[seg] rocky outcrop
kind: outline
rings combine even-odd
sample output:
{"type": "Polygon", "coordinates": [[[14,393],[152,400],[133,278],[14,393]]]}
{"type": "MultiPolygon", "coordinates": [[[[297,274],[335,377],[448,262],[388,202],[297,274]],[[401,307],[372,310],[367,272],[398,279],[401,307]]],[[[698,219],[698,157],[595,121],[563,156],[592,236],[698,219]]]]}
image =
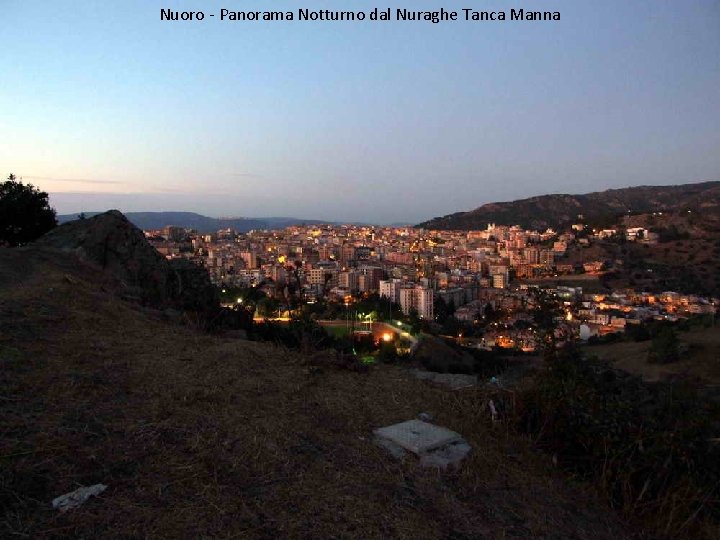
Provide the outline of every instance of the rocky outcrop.
{"type": "Polygon", "coordinates": [[[113,210],[95,216],[62,224],[39,239],[36,245],[74,252],[81,258],[97,264],[122,282],[128,296],[137,296],[142,302],[159,307],[172,307],[177,309],[208,313],[217,310],[219,306],[218,296],[205,270],[187,260],[168,261],[153,247],[148,243],[143,232],[135,226],[119,211],[113,210]]]}
{"type": "Polygon", "coordinates": [[[76,253],[81,258],[96,263],[119,279],[128,287],[136,290],[145,302],[161,303],[167,299],[167,285],[169,269],[166,260],[147,241],[142,231],[131,224],[123,214],[115,209],[90,218],[73,221],[59,226],[39,239],[35,245],[55,248],[76,253]]]}
{"type": "Polygon", "coordinates": [[[440,339],[429,335],[423,335],[414,349],[411,354],[411,358],[419,363],[430,371],[444,373],[473,373],[475,363],[473,357],[465,352],[456,350],[445,343],[440,339]]]}

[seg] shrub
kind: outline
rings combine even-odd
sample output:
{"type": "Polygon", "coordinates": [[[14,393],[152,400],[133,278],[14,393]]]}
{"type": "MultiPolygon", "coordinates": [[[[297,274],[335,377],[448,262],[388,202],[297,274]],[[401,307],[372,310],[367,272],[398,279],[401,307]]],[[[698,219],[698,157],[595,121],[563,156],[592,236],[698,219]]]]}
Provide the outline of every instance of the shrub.
{"type": "Polygon", "coordinates": [[[49,206],[47,193],[40,191],[31,184],[26,185],[16,180],[14,175],[10,174],[7,181],[0,184],[0,245],[19,246],[33,241],[55,227],[57,224],[55,211],[49,206]]]}
{"type": "Polygon", "coordinates": [[[648,361],[652,363],[669,363],[679,360],[679,344],[676,332],[671,326],[666,325],[661,327],[657,333],[653,338],[648,354],[648,361]]]}
{"type": "Polygon", "coordinates": [[[679,383],[646,384],[639,378],[610,368],[596,361],[583,360],[576,352],[569,350],[553,361],[532,387],[521,394],[518,420],[523,430],[533,436],[539,446],[556,454],[559,464],[598,482],[613,505],[632,515],[653,523],[659,533],[687,537],[706,518],[720,520],[720,504],[717,497],[720,478],[720,448],[712,441],[718,416],[717,407],[702,402],[691,388],[679,383]]]}

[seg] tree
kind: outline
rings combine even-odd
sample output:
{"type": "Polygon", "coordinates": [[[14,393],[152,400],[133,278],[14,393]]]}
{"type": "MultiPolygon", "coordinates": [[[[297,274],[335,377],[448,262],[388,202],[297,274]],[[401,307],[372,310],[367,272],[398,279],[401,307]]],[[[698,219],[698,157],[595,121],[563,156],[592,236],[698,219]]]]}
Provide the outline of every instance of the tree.
{"type": "Polygon", "coordinates": [[[532,311],[533,320],[536,327],[538,336],[545,360],[550,361],[556,357],[557,345],[556,331],[557,327],[556,319],[561,316],[561,311],[559,302],[555,296],[544,289],[539,289],[534,292],[534,308],[532,311]]]}
{"type": "Polygon", "coordinates": [[[418,312],[415,308],[411,308],[408,315],[408,323],[411,327],[411,331],[413,334],[417,334],[420,332],[422,324],[418,312]]]}
{"type": "Polygon", "coordinates": [[[257,312],[260,317],[273,317],[277,315],[277,311],[279,306],[279,302],[273,298],[266,297],[257,302],[257,312]]]}
{"type": "Polygon", "coordinates": [[[670,325],[663,325],[653,338],[648,353],[648,361],[652,363],[669,363],[678,360],[680,355],[679,344],[676,332],[670,325]]]}
{"type": "Polygon", "coordinates": [[[16,179],[14,175],[10,174],[7,180],[0,185],[0,245],[19,246],[33,241],[55,227],[57,223],[55,210],[49,207],[48,194],[40,191],[31,184],[26,185],[16,179]]]}

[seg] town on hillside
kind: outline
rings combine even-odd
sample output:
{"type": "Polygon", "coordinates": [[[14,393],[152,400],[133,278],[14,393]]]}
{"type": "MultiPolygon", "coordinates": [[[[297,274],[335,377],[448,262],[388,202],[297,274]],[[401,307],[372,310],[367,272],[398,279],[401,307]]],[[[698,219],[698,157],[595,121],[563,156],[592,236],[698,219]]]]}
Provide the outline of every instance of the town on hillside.
{"type": "Polygon", "coordinates": [[[223,291],[224,305],[238,307],[246,300],[252,300],[255,320],[284,320],[303,311],[322,321],[353,320],[353,326],[376,321],[391,322],[453,338],[463,345],[489,349],[497,347],[532,352],[538,350],[538,331],[533,323],[534,291],[542,289],[555,296],[562,310],[556,317],[558,337],[588,341],[626,332],[646,321],[676,321],[696,315],[714,317],[718,300],[714,297],[668,291],[647,292],[629,287],[613,289],[601,286],[603,277],[612,274],[624,261],[610,258],[592,258],[594,244],[611,241],[652,245],[658,243],[658,234],[647,228],[635,227],[596,230],[579,221],[564,232],[526,230],[518,226],[488,225],[485,230],[459,231],[440,231],[417,228],[346,225],[311,225],[238,233],[229,228],[209,235],[174,226],[144,232],[149,241],[168,259],[185,257],[206,268],[214,284],[223,291]]]}

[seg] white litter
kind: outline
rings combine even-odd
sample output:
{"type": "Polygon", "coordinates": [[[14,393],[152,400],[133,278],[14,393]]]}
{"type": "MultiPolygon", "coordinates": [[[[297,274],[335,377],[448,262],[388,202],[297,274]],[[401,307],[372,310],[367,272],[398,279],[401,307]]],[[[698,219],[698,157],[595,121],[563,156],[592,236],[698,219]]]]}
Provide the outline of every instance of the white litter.
{"type": "Polygon", "coordinates": [[[82,487],[53,499],[52,506],[62,512],[81,506],[84,503],[92,496],[96,496],[106,490],[108,486],[101,484],[97,484],[90,486],[82,487]]]}

